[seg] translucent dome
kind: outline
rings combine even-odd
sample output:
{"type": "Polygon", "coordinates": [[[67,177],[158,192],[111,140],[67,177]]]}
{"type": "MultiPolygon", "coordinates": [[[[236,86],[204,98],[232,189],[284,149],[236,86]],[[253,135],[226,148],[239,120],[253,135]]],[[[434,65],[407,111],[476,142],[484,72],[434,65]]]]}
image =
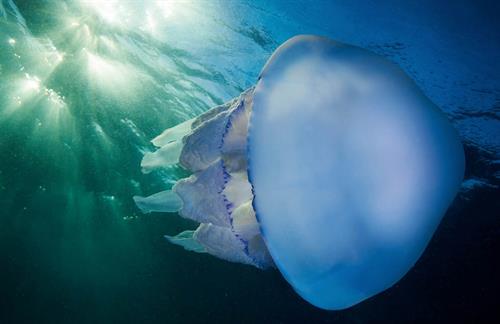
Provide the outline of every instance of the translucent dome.
{"type": "Polygon", "coordinates": [[[315,36],[298,36],[284,43],[273,55],[264,68],[254,91],[253,106],[248,138],[249,173],[255,196],[254,205],[264,239],[274,261],[284,276],[301,296],[316,306],[328,309],[340,309],[350,306],[391,286],[407,272],[420,256],[460,186],[464,170],[464,158],[462,146],[455,131],[442,113],[397,66],[368,51],[315,36]]]}

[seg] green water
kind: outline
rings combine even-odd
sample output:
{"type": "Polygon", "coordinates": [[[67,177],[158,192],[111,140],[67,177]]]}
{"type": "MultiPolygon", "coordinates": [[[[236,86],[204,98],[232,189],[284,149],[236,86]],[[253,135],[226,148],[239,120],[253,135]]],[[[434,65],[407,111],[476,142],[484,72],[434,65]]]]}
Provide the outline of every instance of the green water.
{"type": "Polygon", "coordinates": [[[258,298],[256,285],[279,294],[280,288],[293,294],[276,272],[263,273],[250,267],[228,264],[207,256],[192,255],[166,243],[163,234],[173,234],[196,225],[164,214],[140,215],[131,198],[134,194],[147,194],[167,188],[179,177],[186,176],[182,170],[172,169],[146,176],[141,174],[139,165],[143,152],[150,147],[149,140],[167,127],[194,116],[238,93],[247,84],[229,81],[215,69],[216,53],[196,53],[196,45],[185,51],[182,37],[191,35],[190,42],[206,38],[212,27],[227,33],[231,31],[213,19],[217,5],[200,8],[199,3],[177,3],[169,9],[176,19],[162,17],[153,3],[122,2],[123,12],[108,10],[97,3],[81,4],[74,2],[17,2],[18,14],[8,2],[2,3],[8,14],[0,19],[0,195],[1,217],[0,235],[2,262],[0,285],[2,290],[0,322],[55,323],[96,322],[198,322],[228,316],[235,318],[247,301],[258,298]],[[148,14],[156,14],[157,30],[148,30],[142,22],[148,14]],[[216,309],[226,309],[222,314],[216,309]]]}

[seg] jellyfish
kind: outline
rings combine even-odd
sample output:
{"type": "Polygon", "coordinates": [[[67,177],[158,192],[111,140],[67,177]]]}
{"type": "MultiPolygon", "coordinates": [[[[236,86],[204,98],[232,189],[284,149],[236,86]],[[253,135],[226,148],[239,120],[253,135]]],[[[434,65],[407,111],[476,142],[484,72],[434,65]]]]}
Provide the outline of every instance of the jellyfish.
{"type": "Polygon", "coordinates": [[[158,150],[146,153],[141,163],[142,171],[147,173],[176,163],[192,173],[190,177],[179,180],[171,189],[145,197],[133,197],[142,212],[175,212],[200,224],[196,229],[165,238],[172,243],[198,253],[207,253],[225,260],[254,266],[260,269],[277,268],[298,294],[311,304],[330,311],[348,308],[391,287],[409,271],[420,257],[456,194],[463,178],[465,160],[462,145],[456,132],[445,116],[398,66],[367,50],[318,36],[303,35],[290,38],[274,52],[263,68],[255,85],[234,99],[165,131],[151,141],[158,150]]]}

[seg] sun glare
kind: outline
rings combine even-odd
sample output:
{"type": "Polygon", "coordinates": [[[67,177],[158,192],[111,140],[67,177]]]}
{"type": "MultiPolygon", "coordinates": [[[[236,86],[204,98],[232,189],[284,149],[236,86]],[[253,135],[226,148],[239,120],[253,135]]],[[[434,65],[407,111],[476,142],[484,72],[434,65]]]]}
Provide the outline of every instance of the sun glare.
{"type": "Polygon", "coordinates": [[[167,18],[171,16],[172,14],[173,9],[173,5],[172,1],[166,0],[162,0],[164,1],[156,1],[156,5],[160,10],[163,16],[163,17],[167,18]]]}
{"type": "Polygon", "coordinates": [[[119,7],[121,6],[118,1],[114,0],[110,0],[106,1],[83,1],[83,4],[91,8],[105,21],[110,24],[118,23],[119,18],[119,7]]]}
{"type": "Polygon", "coordinates": [[[28,91],[33,91],[38,93],[40,90],[40,80],[38,77],[29,75],[30,74],[25,74],[26,80],[24,81],[24,85],[23,90],[28,91]]]}

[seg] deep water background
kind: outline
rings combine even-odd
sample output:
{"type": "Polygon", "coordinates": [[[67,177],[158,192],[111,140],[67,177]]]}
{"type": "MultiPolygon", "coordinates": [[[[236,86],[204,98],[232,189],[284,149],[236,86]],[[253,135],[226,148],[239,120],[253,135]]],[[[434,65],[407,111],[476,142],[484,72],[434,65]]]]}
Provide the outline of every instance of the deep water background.
{"type": "Polygon", "coordinates": [[[304,1],[225,0],[173,1],[44,1],[0,0],[0,323],[260,323],[473,322],[500,319],[500,186],[500,9],[494,1],[304,1]],[[138,167],[144,152],[153,149],[148,141],[161,131],[225,101],[252,85],[265,61],[277,46],[293,35],[307,33],[323,35],[372,50],[399,64],[447,115],[463,137],[467,159],[466,178],[460,192],[421,259],[409,273],[392,288],[346,311],[328,312],[313,307],[297,296],[277,271],[261,271],[248,266],[225,262],[210,256],[190,253],[168,243],[162,238],[196,225],[169,214],[140,215],[131,198],[135,194],[150,194],[170,187],[177,179],[187,174],[177,167],[146,175],[138,167]]]}

